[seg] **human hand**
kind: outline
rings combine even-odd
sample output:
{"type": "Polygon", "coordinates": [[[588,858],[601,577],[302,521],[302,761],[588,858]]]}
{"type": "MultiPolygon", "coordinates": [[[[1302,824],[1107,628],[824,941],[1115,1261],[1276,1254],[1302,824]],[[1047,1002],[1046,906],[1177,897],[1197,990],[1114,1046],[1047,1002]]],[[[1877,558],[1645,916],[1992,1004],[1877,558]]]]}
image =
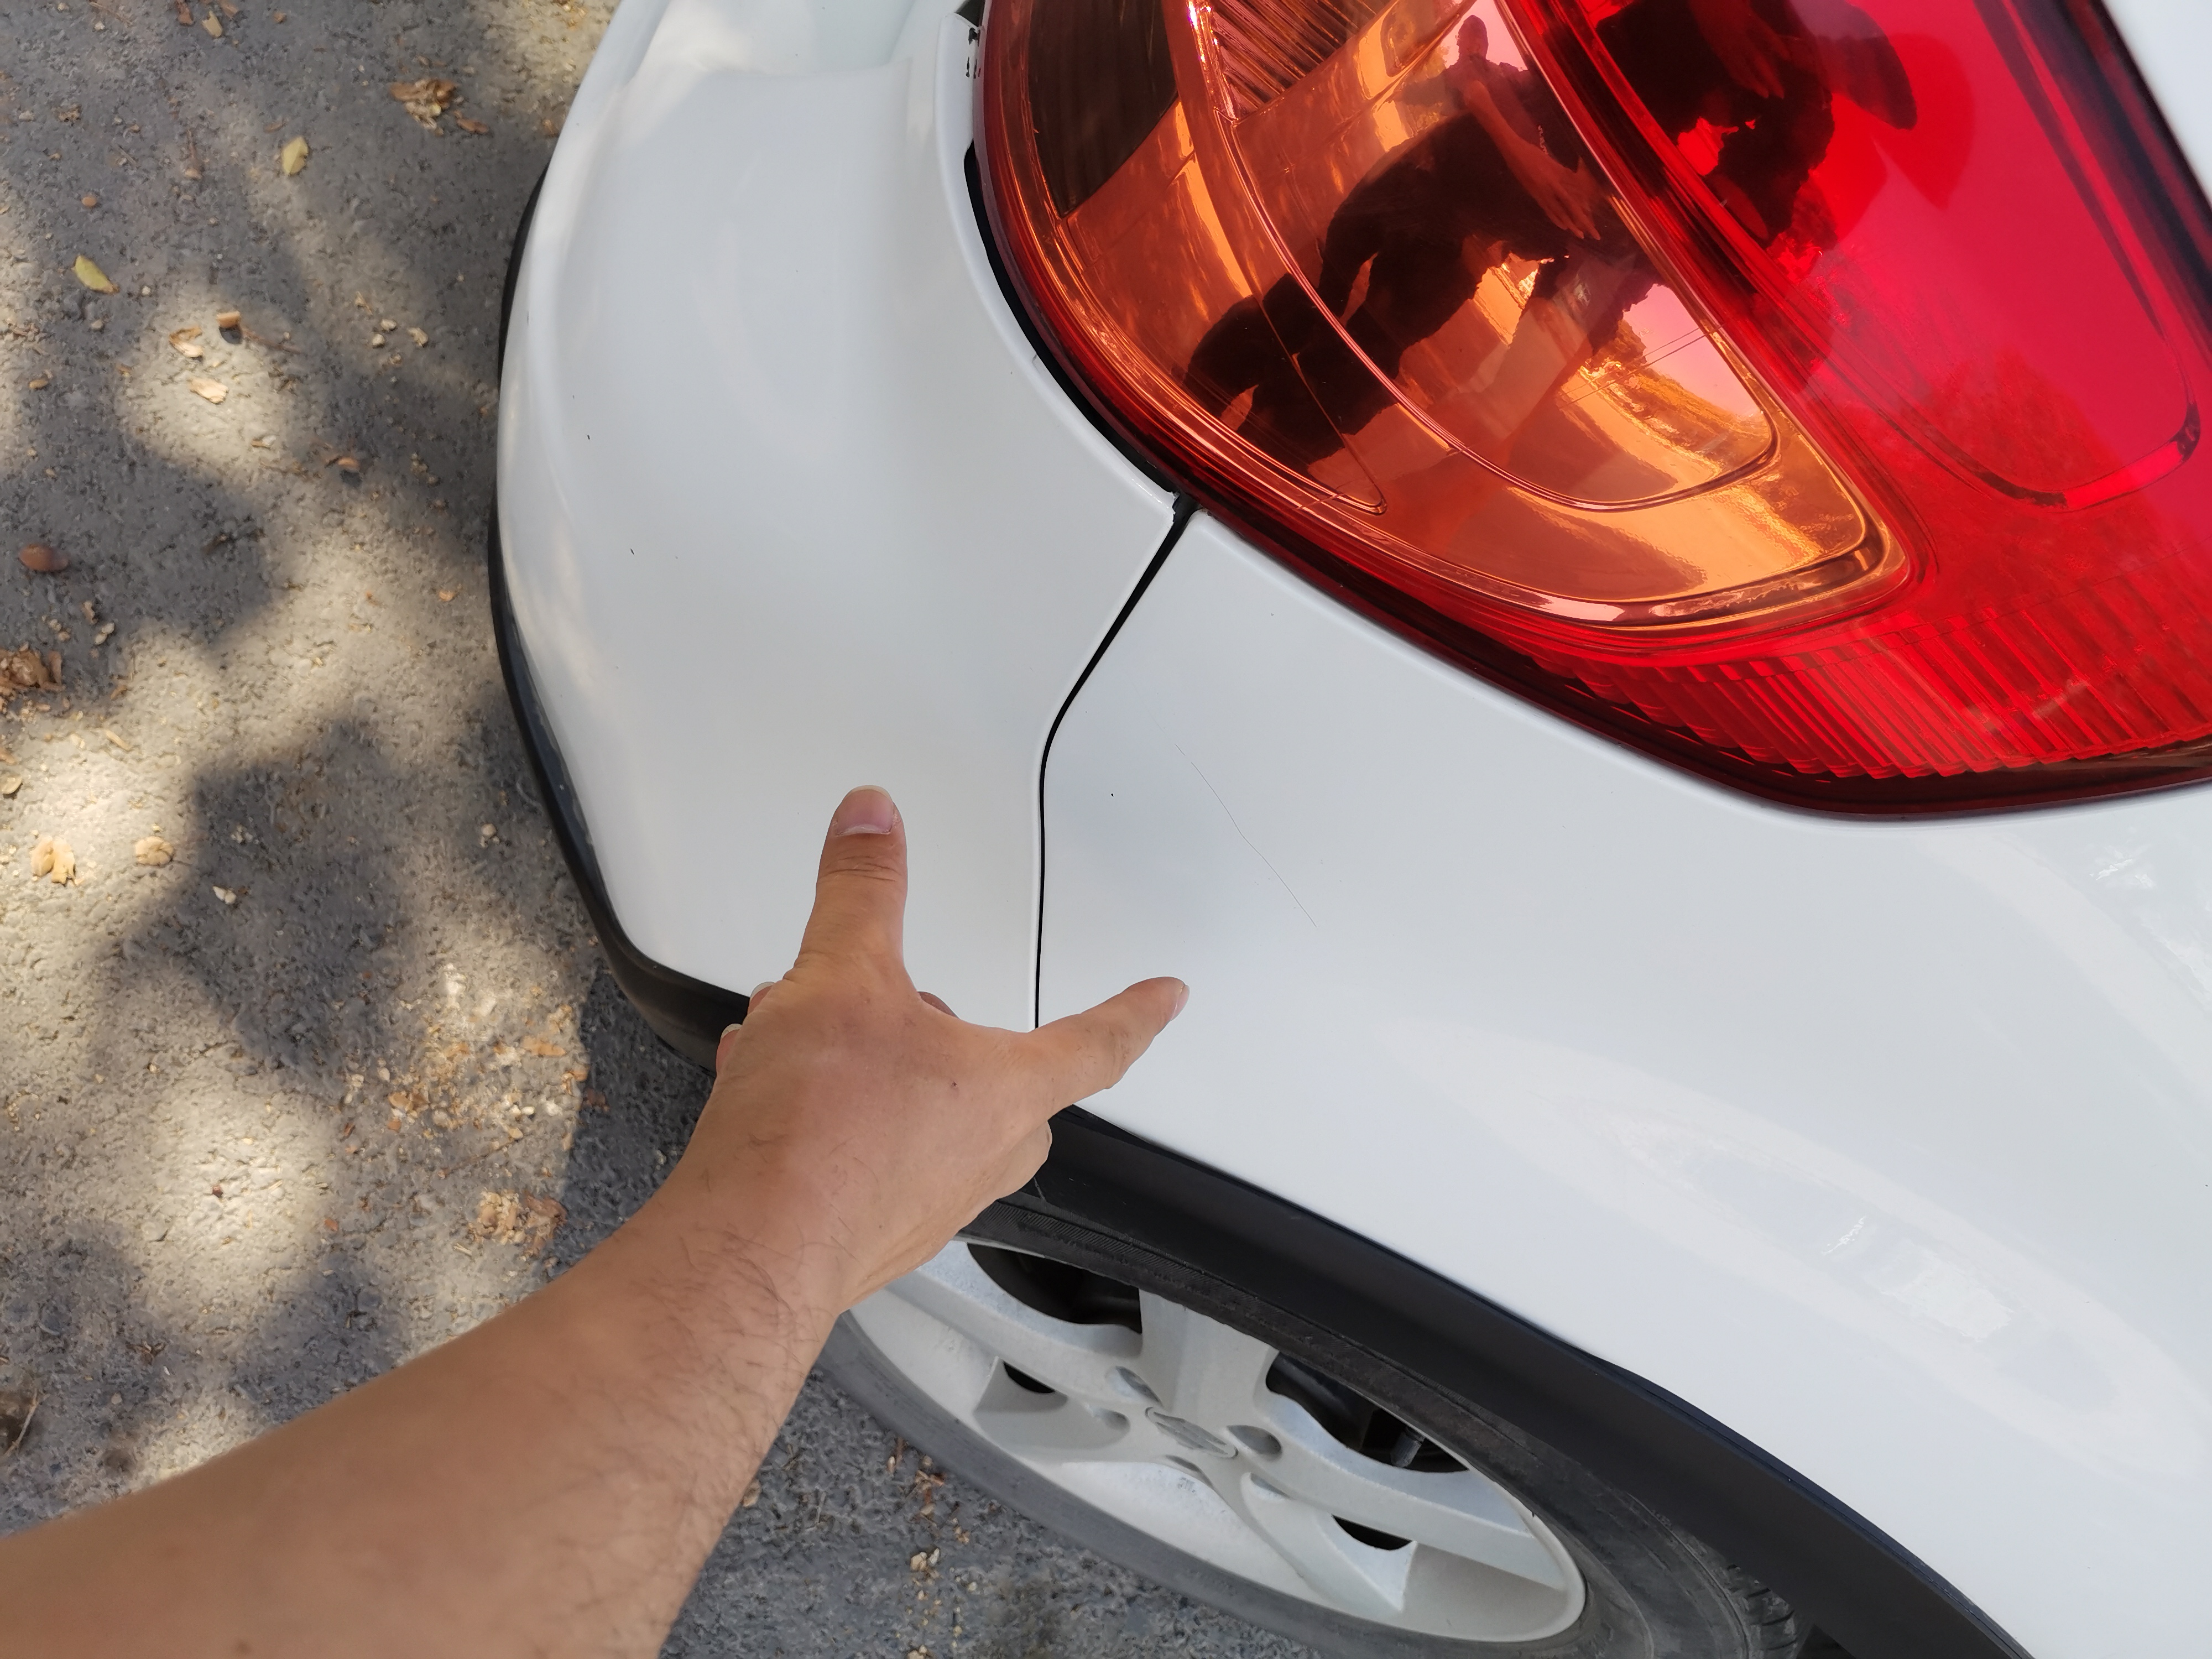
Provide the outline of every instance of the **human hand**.
{"type": "Polygon", "coordinates": [[[1560,164],[1540,146],[1522,141],[1504,146],[1504,155],[1510,167],[1535,204],[1557,227],[1584,240],[1597,240],[1600,234],[1595,211],[1606,191],[1599,179],[1579,163],[1571,170],[1560,164]]]}
{"type": "Polygon", "coordinates": [[[745,1024],[726,1033],[717,1052],[717,1080],[687,1152],[662,1191],[666,1199],[736,1230],[742,1249],[801,1251],[809,1260],[799,1280],[834,1314],[928,1259],[992,1200],[1021,1187],[1042,1164],[1051,1140],[1046,1121],[1054,1111],[1113,1085],[1182,1008],[1188,990],[1174,978],[1149,979],[1088,1011],[1025,1034],[968,1024],[910,982],[902,957],[907,854],[902,823],[888,794],[866,787],[848,793],[834,815],[822,856],[815,905],[793,969],[755,993],[745,1024]]]}
{"type": "Polygon", "coordinates": [[[1764,99],[1778,99],[1785,94],[1781,65],[1794,60],[1790,44],[1752,10],[1751,0],[1689,0],[1691,10],[1699,29],[1732,79],[1745,89],[1764,99]]]}

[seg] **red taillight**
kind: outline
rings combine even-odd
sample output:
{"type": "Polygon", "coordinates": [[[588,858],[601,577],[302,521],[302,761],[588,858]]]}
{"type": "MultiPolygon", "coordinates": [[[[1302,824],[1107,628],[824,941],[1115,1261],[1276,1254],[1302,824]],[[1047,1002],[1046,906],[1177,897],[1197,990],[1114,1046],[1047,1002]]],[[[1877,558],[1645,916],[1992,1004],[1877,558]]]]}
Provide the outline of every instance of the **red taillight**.
{"type": "Polygon", "coordinates": [[[1496,674],[1644,746],[1771,792],[1858,808],[1985,805],[2194,778],[2212,769],[2212,466],[2197,458],[2197,386],[2212,383],[2203,202],[2089,0],[993,0],[980,97],[988,201],[1018,282],[1048,335],[1108,414],[1220,512],[1496,674]]]}

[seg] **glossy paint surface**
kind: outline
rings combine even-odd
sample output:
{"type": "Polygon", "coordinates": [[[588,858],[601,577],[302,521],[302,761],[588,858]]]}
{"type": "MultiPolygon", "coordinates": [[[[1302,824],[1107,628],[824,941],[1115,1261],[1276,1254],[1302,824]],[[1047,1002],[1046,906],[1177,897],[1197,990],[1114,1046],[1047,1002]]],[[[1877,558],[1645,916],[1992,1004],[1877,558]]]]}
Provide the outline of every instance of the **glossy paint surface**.
{"type": "Polygon", "coordinates": [[[847,787],[872,781],[893,790],[913,825],[908,953],[916,977],[971,1018],[1026,1025],[1033,1006],[1037,773],[1048,726],[1170,525],[1170,501],[1098,435],[1036,360],[987,267],[961,168],[969,131],[968,28],[934,9],[629,0],[593,64],[545,184],[519,289],[503,385],[500,495],[509,580],[534,675],[575,784],[616,913],[638,948],[664,964],[739,991],[784,970],[798,942],[827,814],[847,787]]]}
{"type": "Polygon", "coordinates": [[[2177,1593],[2212,1549],[2212,790],[1942,823],[1854,823],[1747,803],[1564,726],[1387,635],[1201,517],[1182,538],[1064,720],[1048,762],[1042,1017],[1053,1018],[1146,973],[1184,975],[1193,1000],[1136,1073],[1091,1109],[1370,1236],[1693,1402],[1833,1493],[1935,1566],[2040,1659],[2100,1659],[2201,1646],[2201,1607],[2177,1593]]]}

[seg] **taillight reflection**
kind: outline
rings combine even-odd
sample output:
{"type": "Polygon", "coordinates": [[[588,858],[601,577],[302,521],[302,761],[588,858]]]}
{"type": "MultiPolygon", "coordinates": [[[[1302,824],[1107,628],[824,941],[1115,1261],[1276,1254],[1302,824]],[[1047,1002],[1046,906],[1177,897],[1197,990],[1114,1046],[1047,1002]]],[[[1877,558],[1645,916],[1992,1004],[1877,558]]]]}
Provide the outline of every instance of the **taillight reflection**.
{"type": "Polygon", "coordinates": [[[2206,331],[2184,229],[2196,195],[2143,187],[2161,141],[2127,76],[2100,74],[2071,21],[1992,0],[995,0],[987,28],[982,131],[992,204],[1018,276],[1054,339],[1112,414],[1217,504],[1291,553],[1342,562],[1508,648],[1578,712],[1684,757],[1870,805],[1929,789],[1840,789],[1836,781],[1996,775],[1951,793],[1978,800],[2079,786],[2024,770],[2094,760],[2100,782],[2172,777],[2194,754],[2128,768],[2106,757],[2190,744],[2212,731],[2205,487],[2190,467],[2206,331]]]}

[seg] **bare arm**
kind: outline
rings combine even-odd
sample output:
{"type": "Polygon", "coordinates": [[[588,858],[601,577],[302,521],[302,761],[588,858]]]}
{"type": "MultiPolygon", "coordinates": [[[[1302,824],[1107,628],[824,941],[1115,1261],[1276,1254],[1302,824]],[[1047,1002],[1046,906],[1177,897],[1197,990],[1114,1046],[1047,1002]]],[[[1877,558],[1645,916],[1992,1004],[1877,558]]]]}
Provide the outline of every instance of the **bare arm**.
{"type": "Polygon", "coordinates": [[[661,1189],[618,1231],[552,1285],[474,1331],[200,1468],[141,1492],[0,1541],[0,1655],[144,1656],[653,1655],[842,1310],[927,1258],[991,1200],[1023,1184],[1043,1158],[1052,1111],[1114,1083],[1182,1004],[1177,981],[1150,980],[1085,1012],[1026,1035],[969,1025],[915,990],[903,969],[904,832],[886,795],[857,790],[840,806],[823,852],[815,908],[793,969],[757,996],[746,1025],[723,1038],[715,1085],[689,1148],[661,1189]]]}
{"type": "Polygon", "coordinates": [[[1504,161],[1541,211],[1563,230],[1587,240],[1599,237],[1595,210],[1605,193],[1600,181],[1579,164],[1569,170],[1518,131],[1498,105],[1490,88],[1473,64],[1462,70],[1457,65],[1447,74],[1464,107],[1493,140],[1504,161]]]}

